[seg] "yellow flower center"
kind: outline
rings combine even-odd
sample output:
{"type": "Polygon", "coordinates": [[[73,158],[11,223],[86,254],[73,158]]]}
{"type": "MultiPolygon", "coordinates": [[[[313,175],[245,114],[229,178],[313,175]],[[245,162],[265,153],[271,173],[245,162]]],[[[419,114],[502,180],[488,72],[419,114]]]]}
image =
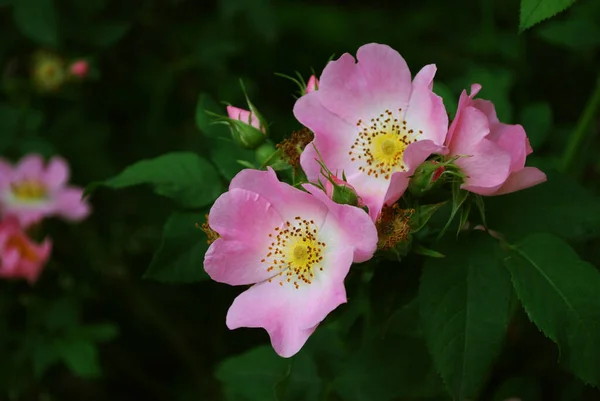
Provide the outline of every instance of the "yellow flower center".
{"type": "MultiPolygon", "coordinates": [[[[392,173],[399,171],[405,171],[406,167],[403,161],[403,155],[408,145],[416,141],[418,137],[422,134],[421,130],[416,131],[407,127],[407,122],[394,117],[394,114],[389,109],[375,118],[371,118],[369,124],[360,119],[356,125],[360,130],[357,138],[351,147],[349,153],[352,161],[359,164],[358,170],[378,178],[390,179],[392,173]]],[[[403,109],[398,109],[400,116],[403,109]]]]}
{"type": "Polygon", "coordinates": [[[19,182],[11,184],[11,189],[14,196],[18,199],[22,201],[36,201],[45,199],[47,196],[47,189],[44,184],[37,180],[24,180],[19,182]]]}
{"type": "Polygon", "coordinates": [[[323,271],[322,262],[323,258],[322,254],[326,244],[318,240],[318,230],[313,220],[303,219],[297,215],[292,222],[288,221],[284,223],[283,228],[275,227],[269,236],[272,240],[265,258],[260,261],[266,264],[268,272],[273,272],[274,276],[267,281],[271,282],[276,281],[282,286],[287,283],[291,284],[298,290],[302,284],[311,284],[315,278],[316,271],[323,271]]]}

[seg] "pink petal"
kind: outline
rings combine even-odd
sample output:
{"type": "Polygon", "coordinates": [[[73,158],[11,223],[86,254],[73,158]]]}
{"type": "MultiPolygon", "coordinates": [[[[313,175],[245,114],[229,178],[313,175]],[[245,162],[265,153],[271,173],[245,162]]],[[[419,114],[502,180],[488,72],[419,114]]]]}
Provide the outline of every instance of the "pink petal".
{"type": "Polygon", "coordinates": [[[277,175],[269,166],[267,171],[263,171],[250,169],[245,169],[239,172],[232,180],[230,184],[230,190],[235,188],[248,190],[257,193],[271,204],[274,209],[278,212],[282,219],[291,221],[297,216],[314,220],[317,226],[321,225],[327,213],[327,209],[324,205],[309,194],[302,191],[278,180],[277,175]]]}
{"type": "Polygon", "coordinates": [[[293,286],[288,284],[281,286],[275,281],[256,284],[235,299],[227,314],[226,323],[229,329],[235,329],[241,327],[263,327],[269,334],[273,347],[278,354],[284,357],[290,357],[299,351],[319,323],[333,310],[346,301],[346,294],[343,282],[352,262],[352,248],[348,247],[330,251],[325,253],[323,262],[324,270],[317,275],[311,284],[303,284],[297,289],[293,286]]]}
{"type": "Polygon", "coordinates": [[[462,112],[466,108],[472,106],[473,104],[472,98],[479,92],[481,88],[481,84],[471,84],[471,92],[468,96],[466,90],[463,90],[460,96],[456,113],[454,118],[449,128],[448,133],[446,139],[446,144],[450,144],[452,140],[454,132],[455,131],[462,112]]]}
{"type": "Polygon", "coordinates": [[[520,125],[512,125],[499,123],[493,127],[489,139],[493,140],[496,144],[507,152],[511,158],[511,165],[510,169],[514,172],[520,170],[524,167],[528,149],[527,150],[528,140],[524,128],[520,125]]]}
{"type": "Polygon", "coordinates": [[[430,88],[436,69],[435,65],[427,65],[417,74],[404,119],[407,121],[407,127],[417,132],[423,131],[418,140],[428,139],[439,145],[443,145],[448,129],[448,117],[441,97],[432,92],[430,88]]]}
{"type": "Polygon", "coordinates": [[[547,179],[546,175],[538,169],[533,167],[527,167],[511,174],[506,181],[498,191],[493,194],[496,195],[500,195],[510,193],[537,185],[546,181],[547,179]]]}
{"type": "Polygon", "coordinates": [[[473,107],[465,107],[461,112],[460,118],[455,120],[453,135],[451,143],[449,143],[450,153],[453,155],[472,155],[475,147],[490,133],[488,120],[485,114],[479,110],[473,107]]]}
{"type": "Polygon", "coordinates": [[[324,224],[320,229],[320,234],[325,238],[332,238],[337,242],[341,241],[345,245],[350,246],[354,248],[353,259],[355,263],[363,262],[372,258],[377,246],[377,229],[367,213],[357,207],[346,205],[337,204],[330,199],[325,192],[313,185],[305,184],[302,186],[316,198],[325,204],[329,210],[329,212],[324,224]]]}
{"type": "Polygon", "coordinates": [[[59,157],[53,157],[50,161],[43,175],[42,181],[51,189],[55,189],[59,188],[63,186],[68,182],[69,176],[69,167],[67,162],[63,158],[59,157]]]}
{"type": "Polygon", "coordinates": [[[261,130],[260,123],[257,117],[253,115],[250,111],[242,109],[232,106],[227,106],[226,109],[228,113],[229,118],[243,122],[256,128],[261,130]]]}
{"type": "Polygon", "coordinates": [[[510,173],[510,155],[490,141],[484,138],[476,147],[472,148],[472,152],[457,160],[457,163],[467,176],[461,187],[466,190],[483,195],[489,195],[495,192],[505,181],[510,173]]]}
{"type": "Polygon", "coordinates": [[[73,187],[66,187],[56,194],[56,209],[55,213],[59,216],[70,221],[79,221],[84,219],[90,214],[90,207],[86,200],[82,200],[83,189],[73,187]]]}
{"type": "Polygon", "coordinates": [[[215,280],[233,285],[250,284],[265,280],[275,274],[267,271],[268,265],[260,261],[266,258],[271,240],[268,235],[274,231],[275,227],[281,227],[284,221],[268,200],[259,194],[243,189],[233,188],[219,197],[215,202],[209,214],[209,224],[222,238],[218,239],[209,247],[204,260],[204,267],[208,274],[215,280]]]}
{"type": "Polygon", "coordinates": [[[375,176],[362,173],[347,176],[348,182],[356,189],[364,204],[368,207],[371,218],[376,219],[382,208],[385,200],[386,194],[390,184],[390,180],[397,174],[401,174],[398,172],[391,175],[390,179],[386,179],[382,176],[376,178],[375,176]]]}
{"type": "Polygon", "coordinates": [[[40,178],[43,172],[44,161],[41,155],[35,154],[29,154],[21,159],[18,163],[16,167],[16,173],[13,181],[18,181],[22,179],[33,179],[40,178]]]}
{"type": "Polygon", "coordinates": [[[311,76],[308,81],[306,87],[306,93],[308,93],[318,90],[319,82],[315,75],[311,75],[311,76]]]}
{"type": "Polygon", "coordinates": [[[307,145],[301,156],[301,165],[310,181],[316,181],[320,175],[321,166],[315,160],[319,158],[313,146],[316,146],[327,167],[340,174],[343,169],[348,175],[357,171],[358,166],[350,161],[348,153],[358,133],[357,127],[346,122],[323,107],[318,98],[320,90],[301,97],[294,106],[294,115],[301,123],[313,131],[315,135],[315,139],[312,143],[307,145]]]}
{"type": "MultiPolygon", "coordinates": [[[[474,99],[472,103],[473,106],[483,112],[487,117],[491,125],[499,123],[499,121],[496,113],[494,104],[491,101],[482,99],[474,99]]],[[[472,97],[475,95],[473,94],[470,96],[472,97]]]]}
{"type": "Polygon", "coordinates": [[[325,107],[351,124],[355,124],[360,118],[365,119],[369,116],[376,115],[387,109],[394,110],[406,107],[411,89],[411,78],[410,71],[404,60],[398,52],[388,46],[374,43],[362,46],[357,53],[358,64],[348,52],[341,56],[338,60],[330,62],[325,68],[320,78],[319,98],[325,107]]]}
{"type": "Polygon", "coordinates": [[[13,174],[13,168],[11,164],[7,161],[1,158],[0,159],[0,186],[3,186],[10,182],[11,178],[13,174]]]}

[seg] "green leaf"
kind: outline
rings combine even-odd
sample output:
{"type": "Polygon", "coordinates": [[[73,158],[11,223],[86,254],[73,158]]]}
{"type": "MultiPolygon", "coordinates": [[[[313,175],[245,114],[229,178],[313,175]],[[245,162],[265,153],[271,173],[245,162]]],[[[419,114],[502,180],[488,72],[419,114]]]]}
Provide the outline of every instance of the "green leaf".
{"type": "Polygon", "coordinates": [[[551,171],[546,171],[548,181],[537,186],[510,194],[496,197],[486,197],[486,205],[487,223],[489,228],[501,232],[514,242],[532,233],[541,232],[548,232],[566,239],[581,239],[595,235],[600,232],[600,198],[590,193],[567,176],[551,171]]]}
{"type": "Polygon", "coordinates": [[[574,4],[575,0],[521,0],[519,31],[521,32],[565,10],[569,7],[574,4]]]}
{"type": "Polygon", "coordinates": [[[552,111],[548,102],[538,102],[530,104],[523,109],[520,118],[521,123],[525,129],[531,145],[534,150],[543,144],[551,130],[552,124],[552,111]]]}
{"type": "Polygon", "coordinates": [[[458,96],[454,94],[450,88],[446,85],[439,81],[435,81],[433,91],[443,99],[443,102],[447,112],[450,116],[454,116],[456,112],[458,105],[458,96]]]}
{"type": "Polygon", "coordinates": [[[457,241],[450,238],[444,242],[441,251],[446,255],[446,259],[428,259],[425,263],[418,295],[422,325],[428,347],[437,368],[454,398],[459,400],[474,399],[485,380],[493,362],[500,350],[510,316],[510,301],[512,292],[509,274],[503,267],[498,242],[485,233],[473,233],[467,237],[464,236],[457,241]]]}
{"type": "Polygon", "coordinates": [[[597,46],[600,46],[600,27],[597,22],[600,17],[600,4],[596,1],[583,1],[575,5],[569,10],[566,18],[557,19],[544,24],[536,29],[537,36],[552,44],[571,50],[593,52],[597,46]]]}
{"type": "Polygon", "coordinates": [[[357,350],[351,349],[350,357],[346,359],[336,375],[330,387],[345,401],[389,401],[398,399],[434,397],[445,393],[440,377],[436,372],[419,328],[419,321],[417,303],[412,302],[395,312],[388,323],[384,336],[377,335],[367,341],[357,350]]]}
{"type": "Polygon", "coordinates": [[[16,0],[13,5],[13,17],[17,26],[22,33],[34,41],[40,44],[58,47],[58,28],[57,17],[53,0],[16,0]]]}
{"type": "Polygon", "coordinates": [[[228,400],[241,399],[252,401],[277,401],[276,386],[288,376],[290,368],[290,360],[279,357],[270,346],[260,346],[249,351],[241,355],[226,359],[217,368],[215,373],[217,378],[226,388],[229,396],[228,400]]]}
{"type": "Polygon", "coordinates": [[[91,324],[79,327],[76,329],[77,334],[83,338],[88,339],[95,342],[102,342],[109,341],[113,339],[118,335],[119,331],[118,327],[112,324],[108,323],[103,323],[99,324],[91,324]]]}
{"type": "Polygon", "coordinates": [[[520,399],[528,401],[542,401],[542,389],[540,383],[532,378],[524,377],[511,377],[499,386],[499,387],[494,394],[493,401],[505,401],[511,399],[520,399]]]}
{"type": "Polygon", "coordinates": [[[175,212],[169,218],[164,227],[161,244],[154,256],[148,269],[144,274],[144,278],[152,279],[164,282],[179,283],[185,283],[206,280],[208,276],[203,268],[204,255],[208,247],[207,238],[204,232],[196,227],[197,223],[205,222],[205,213],[195,213],[175,212]]]}
{"type": "Polygon", "coordinates": [[[512,248],[511,257],[505,261],[510,272],[515,290],[531,320],[551,339],[559,345],[561,354],[560,359],[565,366],[587,383],[600,385],[600,312],[600,273],[595,267],[581,259],[571,247],[560,239],[549,234],[533,234],[512,248]]]}
{"type": "Polygon", "coordinates": [[[218,175],[213,166],[200,156],[190,152],[173,152],[153,159],[143,160],[128,167],[117,176],[103,182],[91,184],[86,190],[87,195],[99,186],[105,186],[115,189],[123,188],[143,184],[151,184],[155,193],[173,199],[183,207],[198,208],[210,204],[222,193],[223,187],[218,175]]]}
{"type": "Polygon", "coordinates": [[[130,22],[105,22],[92,27],[91,27],[87,33],[90,43],[99,47],[107,47],[115,44],[124,37],[131,27],[130,22]]]}
{"type": "Polygon", "coordinates": [[[289,375],[281,382],[276,387],[276,391],[280,400],[291,401],[311,401],[321,399],[320,395],[323,390],[323,383],[317,372],[317,367],[311,356],[306,351],[301,351],[291,359],[291,363],[289,375]]]}
{"type": "Polygon", "coordinates": [[[97,350],[94,344],[88,341],[80,339],[62,339],[54,342],[54,346],[62,359],[69,369],[76,375],[85,378],[94,378],[100,376],[100,368],[98,358],[97,350]]]}

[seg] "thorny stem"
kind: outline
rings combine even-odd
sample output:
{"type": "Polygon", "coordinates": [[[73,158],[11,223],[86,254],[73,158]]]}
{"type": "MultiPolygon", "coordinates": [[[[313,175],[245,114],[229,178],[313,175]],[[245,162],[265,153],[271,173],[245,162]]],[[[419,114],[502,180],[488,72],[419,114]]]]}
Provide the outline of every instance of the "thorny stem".
{"type": "Polygon", "coordinates": [[[600,74],[599,74],[594,91],[588,101],[584,109],[574,130],[570,136],[567,146],[563,155],[560,168],[562,172],[566,172],[571,171],[578,160],[582,146],[588,136],[592,132],[592,127],[594,122],[594,118],[600,107],[600,74]]]}

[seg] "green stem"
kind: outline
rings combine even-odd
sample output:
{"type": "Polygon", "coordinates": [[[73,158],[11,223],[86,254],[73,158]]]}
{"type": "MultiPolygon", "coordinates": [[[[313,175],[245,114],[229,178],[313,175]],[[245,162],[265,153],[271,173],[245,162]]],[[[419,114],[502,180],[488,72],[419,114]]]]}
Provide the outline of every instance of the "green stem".
{"type": "Polygon", "coordinates": [[[600,74],[597,80],[595,89],[588,101],[583,112],[580,117],[578,122],[568,141],[567,146],[563,155],[561,165],[560,167],[562,172],[567,172],[572,170],[579,158],[583,143],[584,143],[588,135],[592,132],[591,128],[596,114],[600,108],[600,74]]]}

